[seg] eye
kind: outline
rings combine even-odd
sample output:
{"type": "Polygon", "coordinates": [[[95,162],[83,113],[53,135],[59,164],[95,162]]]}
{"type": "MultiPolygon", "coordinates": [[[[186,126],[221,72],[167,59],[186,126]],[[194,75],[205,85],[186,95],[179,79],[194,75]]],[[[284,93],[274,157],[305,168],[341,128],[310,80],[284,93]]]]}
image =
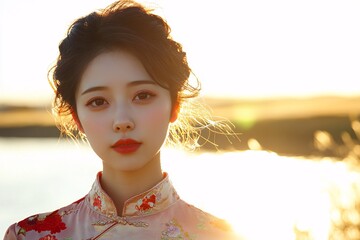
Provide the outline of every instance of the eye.
{"type": "Polygon", "coordinates": [[[94,98],[96,99],[92,99],[85,105],[87,106],[91,106],[89,107],[96,108],[101,107],[107,104],[106,100],[101,98],[94,98]]]}
{"type": "Polygon", "coordinates": [[[145,92],[141,92],[135,95],[137,96],[134,97],[134,101],[145,101],[150,99],[156,95],[150,92],[144,91],[145,92]]]}

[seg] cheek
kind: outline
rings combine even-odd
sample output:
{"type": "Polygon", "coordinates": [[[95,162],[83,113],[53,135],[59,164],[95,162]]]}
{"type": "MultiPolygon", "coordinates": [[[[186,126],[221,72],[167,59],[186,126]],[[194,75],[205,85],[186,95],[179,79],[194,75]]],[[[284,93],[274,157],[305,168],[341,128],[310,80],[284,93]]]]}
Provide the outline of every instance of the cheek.
{"type": "Polygon", "coordinates": [[[163,105],[162,105],[148,111],[145,113],[143,118],[142,119],[144,124],[148,126],[149,130],[154,131],[154,130],[159,131],[163,130],[162,129],[166,132],[169,124],[170,122],[170,116],[171,106],[163,105]]]}
{"type": "Polygon", "coordinates": [[[101,114],[94,115],[84,113],[86,114],[79,114],[79,119],[82,125],[85,135],[88,135],[86,136],[91,137],[90,135],[97,132],[102,131],[102,129],[106,126],[107,126],[106,122],[107,120],[105,115],[101,114]]]}

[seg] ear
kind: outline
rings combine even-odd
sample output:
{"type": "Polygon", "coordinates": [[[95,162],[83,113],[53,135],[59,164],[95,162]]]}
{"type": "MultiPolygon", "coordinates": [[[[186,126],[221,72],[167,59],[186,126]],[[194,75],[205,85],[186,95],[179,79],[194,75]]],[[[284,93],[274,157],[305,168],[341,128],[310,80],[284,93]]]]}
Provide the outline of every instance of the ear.
{"type": "Polygon", "coordinates": [[[78,128],[83,134],[84,132],[84,131],[81,124],[76,112],[74,109],[71,109],[71,113],[72,117],[78,128]]]}
{"type": "Polygon", "coordinates": [[[173,105],[172,110],[170,120],[171,123],[175,122],[177,120],[179,111],[180,111],[180,107],[178,102],[177,102],[173,105]]]}

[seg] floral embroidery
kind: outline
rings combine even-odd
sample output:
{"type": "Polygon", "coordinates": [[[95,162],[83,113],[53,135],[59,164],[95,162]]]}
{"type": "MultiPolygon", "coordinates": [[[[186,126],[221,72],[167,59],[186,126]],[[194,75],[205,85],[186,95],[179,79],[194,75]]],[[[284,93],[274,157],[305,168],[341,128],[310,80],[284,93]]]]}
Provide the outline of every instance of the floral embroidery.
{"type": "Polygon", "coordinates": [[[155,198],[156,196],[156,201],[158,202],[162,200],[162,196],[160,191],[156,193],[155,198]]]}
{"type": "Polygon", "coordinates": [[[93,205],[94,207],[99,209],[100,211],[102,207],[102,204],[101,199],[99,195],[96,195],[96,196],[93,201],[93,205]]]}
{"type": "Polygon", "coordinates": [[[175,221],[177,220],[172,220],[168,223],[166,223],[166,225],[167,229],[162,232],[162,235],[161,240],[192,240],[193,238],[189,236],[189,234],[183,230],[181,226],[175,221]]]}
{"type": "Polygon", "coordinates": [[[169,181],[166,179],[155,187],[131,198],[126,202],[127,208],[124,207],[121,217],[117,215],[115,206],[110,198],[101,188],[98,179],[88,195],[68,206],[51,213],[35,215],[20,222],[8,229],[6,239],[14,238],[13,234],[17,234],[18,239],[51,240],[72,240],[71,236],[79,233],[75,237],[79,235],[83,236],[83,240],[110,238],[117,238],[120,231],[123,235],[124,240],[132,237],[138,239],[146,239],[150,236],[159,240],[190,240],[209,239],[237,239],[232,237],[234,233],[221,231],[217,228],[226,229],[226,224],[218,218],[214,218],[210,215],[181,200],[173,188],[169,181]],[[153,213],[159,213],[158,217],[153,213]],[[179,218],[174,218],[171,216],[178,216],[179,218]],[[136,234],[136,236],[133,235],[133,229],[136,234]]]}
{"type": "Polygon", "coordinates": [[[58,211],[56,211],[52,213],[47,215],[35,215],[22,221],[18,224],[20,227],[19,234],[24,234],[24,235],[29,231],[34,230],[40,233],[40,232],[45,231],[50,231],[52,234],[61,232],[61,231],[66,229],[66,226],[61,217],[58,213],[58,211]]]}
{"type": "Polygon", "coordinates": [[[139,211],[143,212],[148,211],[154,207],[156,202],[156,196],[157,195],[153,194],[149,196],[146,196],[142,199],[141,199],[137,202],[136,209],[139,211]]]}
{"type": "Polygon", "coordinates": [[[53,235],[49,235],[51,234],[48,235],[43,237],[38,240],[59,240],[53,235]]]}
{"type": "Polygon", "coordinates": [[[182,236],[181,235],[181,230],[176,226],[172,225],[168,225],[167,231],[166,229],[164,236],[165,234],[167,237],[171,237],[173,238],[182,236]]]}

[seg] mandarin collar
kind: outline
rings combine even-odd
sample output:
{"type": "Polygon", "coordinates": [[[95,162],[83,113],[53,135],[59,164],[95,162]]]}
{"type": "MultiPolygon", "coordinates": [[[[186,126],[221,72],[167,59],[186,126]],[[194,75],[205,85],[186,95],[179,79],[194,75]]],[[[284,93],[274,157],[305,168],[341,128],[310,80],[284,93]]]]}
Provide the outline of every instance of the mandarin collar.
{"type": "MultiPolygon", "coordinates": [[[[179,198],[179,197],[171,182],[167,173],[163,173],[163,179],[159,183],[150,189],[144,192],[132,197],[125,201],[124,206],[122,212],[122,217],[140,216],[144,216],[154,214],[161,211],[165,209],[176,202],[179,198]]],[[[116,207],[112,200],[101,187],[100,180],[103,172],[99,172],[93,185],[88,195],[88,199],[90,203],[91,208],[95,211],[107,216],[111,218],[118,218],[117,213],[116,207]]]]}

